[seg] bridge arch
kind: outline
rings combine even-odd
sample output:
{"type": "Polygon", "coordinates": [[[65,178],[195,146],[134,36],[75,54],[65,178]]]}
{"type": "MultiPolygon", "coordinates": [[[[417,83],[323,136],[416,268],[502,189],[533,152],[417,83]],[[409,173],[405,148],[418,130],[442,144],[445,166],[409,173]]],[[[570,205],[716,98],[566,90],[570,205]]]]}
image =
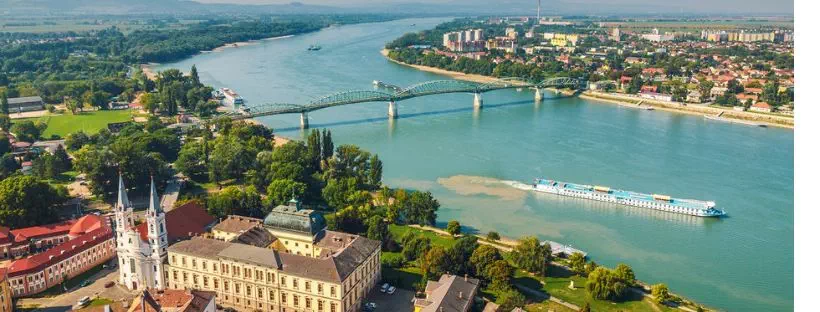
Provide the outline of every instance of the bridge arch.
{"type": "Polygon", "coordinates": [[[405,88],[396,94],[396,99],[403,99],[433,94],[450,93],[456,93],[460,92],[471,93],[478,91],[479,84],[471,82],[456,80],[436,80],[419,83],[405,88]]]}
{"type": "Polygon", "coordinates": [[[336,106],[350,104],[366,102],[386,101],[390,101],[395,98],[395,94],[381,91],[367,90],[350,90],[330,94],[310,101],[305,107],[309,111],[336,106]]]}

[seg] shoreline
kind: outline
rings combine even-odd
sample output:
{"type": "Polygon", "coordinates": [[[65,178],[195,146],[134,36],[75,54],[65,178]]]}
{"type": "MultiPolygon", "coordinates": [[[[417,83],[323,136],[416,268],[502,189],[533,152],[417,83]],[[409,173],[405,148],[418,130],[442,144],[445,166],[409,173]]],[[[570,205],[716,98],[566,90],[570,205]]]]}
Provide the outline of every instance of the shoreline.
{"type": "MultiPolygon", "coordinates": [[[[290,35],[278,36],[259,39],[255,39],[244,41],[226,43],[221,46],[208,50],[200,51],[182,59],[186,59],[200,54],[209,53],[218,53],[230,48],[236,48],[258,44],[264,41],[269,41],[289,38],[295,36],[295,33],[290,35]]],[[[150,63],[145,63],[139,64],[140,69],[149,79],[156,80],[157,73],[155,69],[156,66],[161,65],[161,63],[148,62],[150,63]]]]}
{"type": "MultiPolygon", "coordinates": [[[[722,113],[724,118],[741,121],[754,122],[763,124],[767,126],[789,129],[794,129],[794,119],[783,116],[759,114],[750,112],[740,112],[729,109],[724,109],[699,105],[681,105],[677,103],[664,103],[649,99],[634,98],[634,100],[642,101],[641,105],[645,105],[654,109],[661,111],[703,116],[716,115],[722,113]]],[[[428,66],[410,64],[395,60],[388,56],[389,50],[385,48],[379,52],[389,61],[398,64],[414,68],[418,70],[443,75],[454,79],[482,83],[501,81],[499,78],[474,74],[468,74],[446,70],[428,66]]],[[[628,107],[639,108],[636,104],[629,101],[633,99],[624,99],[624,95],[618,94],[604,93],[592,91],[584,91],[579,96],[580,98],[610,104],[615,104],[628,107]]],[[[730,120],[724,122],[733,122],[730,120]]]]}

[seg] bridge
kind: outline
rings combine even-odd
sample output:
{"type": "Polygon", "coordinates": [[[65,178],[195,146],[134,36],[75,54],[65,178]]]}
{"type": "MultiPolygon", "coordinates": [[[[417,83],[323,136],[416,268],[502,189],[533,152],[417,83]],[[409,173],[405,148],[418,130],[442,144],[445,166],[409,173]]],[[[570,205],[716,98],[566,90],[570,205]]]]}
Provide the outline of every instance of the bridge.
{"type": "Polygon", "coordinates": [[[533,83],[521,78],[506,78],[486,83],[480,83],[457,80],[438,80],[423,82],[403,88],[393,85],[381,83],[381,88],[374,90],[354,90],[338,92],[314,99],[306,104],[276,103],[256,105],[249,107],[243,111],[227,113],[232,119],[245,119],[266,116],[285,114],[301,114],[301,129],[309,128],[308,116],[309,112],[331,107],[369,102],[388,102],[388,117],[392,119],[399,117],[396,102],[413,98],[440,94],[459,93],[474,93],[473,106],[479,109],[483,106],[482,93],[498,90],[517,88],[529,88],[535,90],[535,101],[541,101],[543,97],[542,88],[563,88],[580,89],[587,84],[579,79],[560,77],[533,83]]]}

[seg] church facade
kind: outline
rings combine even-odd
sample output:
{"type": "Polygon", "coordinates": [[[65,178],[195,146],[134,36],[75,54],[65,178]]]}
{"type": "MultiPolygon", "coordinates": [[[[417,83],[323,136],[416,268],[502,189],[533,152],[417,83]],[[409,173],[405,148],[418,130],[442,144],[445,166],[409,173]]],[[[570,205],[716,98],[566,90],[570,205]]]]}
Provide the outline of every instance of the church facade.
{"type": "Polygon", "coordinates": [[[119,177],[118,198],[115,208],[115,213],[117,252],[120,264],[119,283],[132,290],[149,289],[163,290],[166,286],[164,268],[164,264],[167,258],[168,238],[166,219],[153,180],[151,180],[149,206],[145,213],[145,223],[148,231],[141,232],[135,224],[135,216],[133,207],[128,199],[127,192],[122,177],[119,177]]]}

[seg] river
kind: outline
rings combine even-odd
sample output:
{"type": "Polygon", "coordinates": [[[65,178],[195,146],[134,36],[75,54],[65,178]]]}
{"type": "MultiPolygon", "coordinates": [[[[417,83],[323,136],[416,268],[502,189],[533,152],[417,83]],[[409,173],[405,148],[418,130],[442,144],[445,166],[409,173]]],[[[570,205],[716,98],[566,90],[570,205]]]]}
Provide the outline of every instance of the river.
{"type": "MultiPolygon", "coordinates": [[[[640,279],[650,283],[666,282],[672,290],[711,307],[736,311],[793,310],[793,216],[794,139],[793,130],[755,127],[717,122],[698,116],[658,111],[644,111],[576,98],[547,98],[540,104],[534,103],[532,91],[503,90],[484,94],[485,109],[474,112],[471,94],[451,94],[416,98],[398,103],[399,120],[387,120],[387,103],[364,103],[310,112],[310,127],[331,129],[336,144],[352,143],[378,154],[384,162],[384,181],[391,186],[431,191],[442,204],[438,217],[439,224],[455,219],[477,231],[495,230],[511,238],[526,234],[570,244],[587,252],[596,261],[612,267],[620,262],[631,265],[640,279]],[[722,219],[706,219],[513,190],[501,181],[530,181],[537,176],[572,182],[603,185],[635,191],[714,201],[730,215],[722,219]]],[[[316,97],[339,91],[371,88],[375,79],[402,86],[445,78],[386,61],[379,52],[385,43],[407,32],[432,28],[444,19],[416,19],[333,27],[317,32],[199,55],[176,63],[160,65],[159,69],[175,67],[186,71],[195,63],[203,83],[236,89],[250,105],[274,102],[305,103],[316,97]],[[318,43],[323,49],[308,53],[307,46],[318,43]]],[[[259,118],[281,136],[301,138],[298,114],[259,118]]]]}

